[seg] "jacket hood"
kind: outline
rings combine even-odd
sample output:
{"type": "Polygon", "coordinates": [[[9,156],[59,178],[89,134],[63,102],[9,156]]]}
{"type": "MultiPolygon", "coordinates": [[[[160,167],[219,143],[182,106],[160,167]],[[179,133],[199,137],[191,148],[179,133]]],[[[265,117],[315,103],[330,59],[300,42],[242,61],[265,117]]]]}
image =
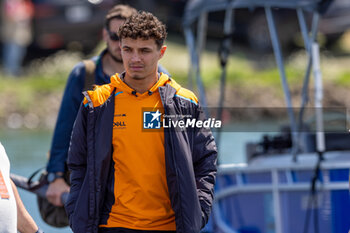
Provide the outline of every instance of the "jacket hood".
{"type": "MultiPolygon", "coordinates": [[[[122,78],[125,74],[126,73],[118,74],[118,73],[112,76],[111,77],[111,86],[116,88],[116,91],[119,92],[121,91],[127,93],[134,95],[136,94],[135,90],[133,89],[125,83],[122,79],[122,78]]],[[[160,76],[158,80],[149,90],[144,93],[140,94],[141,93],[137,93],[138,97],[148,96],[148,93],[151,92],[157,92],[159,87],[164,86],[167,84],[172,82],[172,80],[166,74],[162,73],[160,73],[160,76]]]]}
{"type": "MultiPolygon", "coordinates": [[[[127,93],[131,95],[136,95],[136,92],[123,81],[121,77],[123,77],[124,73],[120,74],[116,73],[115,75],[111,76],[111,83],[100,86],[96,86],[93,91],[88,91],[83,93],[85,96],[84,101],[84,105],[91,105],[92,107],[96,107],[104,104],[106,100],[110,97],[110,95],[115,88],[117,93],[122,92],[127,93]]],[[[148,98],[150,92],[158,92],[159,87],[168,85],[175,89],[175,96],[183,98],[196,104],[198,103],[198,100],[194,93],[185,88],[183,88],[166,74],[160,72],[160,76],[158,80],[149,90],[142,94],[138,93],[137,94],[138,99],[148,98]]]]}
{"type": "MultiPolygon", "coordinates": [[[[158,88],[164,86],[168,85],[175,89],[175,96],[182,98],[183,98],[196,104],[198,104],[198,100],[194,93],[191,91],[187,89],[180,86],[175,80],[170,78],[167,74],[161,73],[160,72],[160,76],[158,80],[149,90],[144,93],[141,94],[137,93],[137,96],[140,99],[145,98],[149,96],[149,92],[153,93],[158,91],[158,88]]],[[[123,77],[125,73],[119,74],[117,73],[111,77],[111,82],[110,86],[117,89],[116,92],[123,92],[128,93],[135,96],[136,92],[123,81],[121,77],[123,77]]]]}

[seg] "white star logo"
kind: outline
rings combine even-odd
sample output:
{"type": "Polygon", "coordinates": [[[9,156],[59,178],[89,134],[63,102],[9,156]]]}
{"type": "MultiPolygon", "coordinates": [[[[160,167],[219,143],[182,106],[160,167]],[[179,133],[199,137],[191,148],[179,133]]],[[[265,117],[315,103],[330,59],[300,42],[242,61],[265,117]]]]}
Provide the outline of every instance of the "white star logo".
{"type": "Polygon", "coordinates": [[[161,116],[161,114],[158,109],[156,113],[151,113],[153,117],[151,121],[152,122],[160,116],[161,116]]]}

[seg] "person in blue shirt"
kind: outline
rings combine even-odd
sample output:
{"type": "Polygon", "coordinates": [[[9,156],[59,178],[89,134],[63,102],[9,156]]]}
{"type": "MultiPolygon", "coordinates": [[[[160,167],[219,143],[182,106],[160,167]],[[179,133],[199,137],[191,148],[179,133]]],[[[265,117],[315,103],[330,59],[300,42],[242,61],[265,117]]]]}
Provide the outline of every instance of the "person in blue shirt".
{"type": "MultiPolygon", "coordinates": [[[[83,99],[82,93],[84,88],[87,74],[85,62],[80,62],[74,67],[69,76],[64,93],[55,128],[50,151],[50,155],[47,167],[49,186],[46,195],[49,202],[56,206],[63,206],[61,199],[62,193],[69,192],[70,188],[63,178],[66,171],[66,163],[68,152],[72,128],[81,103],[83,99]]],[[[136,9],[126,5],[116,5],[108,12],[105,18],[105,24],[103,30],[103,39],[106,43],[106,49],[102,51],[99,55],[90,59],[95,63],[95,68],[94,73],[95,77],[94,84],[99,85],[110,83],[110,77],[116,73],[121,73],[124,71],[119,44],[119,37],[116,35],[119,28],[131,15],[137,13],[136,9]]],[[[157,72],[169,73],[164,68],[160,67],[157,72]]]]}

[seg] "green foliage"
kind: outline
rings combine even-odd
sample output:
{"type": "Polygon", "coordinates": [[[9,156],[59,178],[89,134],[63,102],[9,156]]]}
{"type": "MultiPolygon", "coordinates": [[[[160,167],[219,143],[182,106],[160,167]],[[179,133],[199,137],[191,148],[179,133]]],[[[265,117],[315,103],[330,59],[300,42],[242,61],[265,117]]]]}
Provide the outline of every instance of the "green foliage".
{"type": "Polygon", "coordinates": [[[342,73],[336,80],[336,84],[340,86],[345,86],[349,87],[350,85],[350,71],[349,71],[342,73]]]}

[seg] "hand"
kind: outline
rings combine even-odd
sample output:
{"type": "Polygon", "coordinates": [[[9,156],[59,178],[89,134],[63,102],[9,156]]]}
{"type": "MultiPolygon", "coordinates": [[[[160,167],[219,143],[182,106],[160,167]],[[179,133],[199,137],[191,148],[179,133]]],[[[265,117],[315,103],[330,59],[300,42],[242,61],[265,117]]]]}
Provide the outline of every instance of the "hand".
{"type": "Polygon", "coordinates": [[[61,199],[61,195],[65,192],[69,192],[70,190],[70,188],[64,180],[63,178],[58,178],[51,183],[50,182],[48,189],[46,193],[46,196],[49,202],[54,205],[57,206],[63,206],[61,199]]]}

